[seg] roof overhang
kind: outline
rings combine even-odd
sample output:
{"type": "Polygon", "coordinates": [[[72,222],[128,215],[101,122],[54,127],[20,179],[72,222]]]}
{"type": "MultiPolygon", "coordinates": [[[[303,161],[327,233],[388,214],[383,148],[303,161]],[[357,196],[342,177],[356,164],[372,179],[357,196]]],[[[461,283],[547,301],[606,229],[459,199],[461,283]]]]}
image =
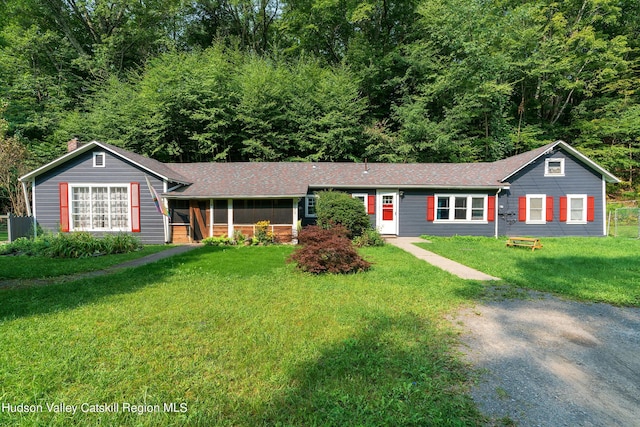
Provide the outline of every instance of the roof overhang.
{"type": "Polygon", "coordinates": [[[510,189],[510,183],[502,183],[504,184],[492,185],[480,185],[476,186],[454,185],[424,185],[412,184],[408,185],[400,184],[390,184],[368,185],[334,185],[330,184],[322,185],[314,184],[309,186],[310,189],[327,189],[325,188],[334,189],[390,189],[394,188],[403,189],[433,189],[442,190],[446,189],[455,190],[487,190],[510,189]]]}
{"type": "Polygon", "coordinates": [[[169,193],[164,193],[160,195],[167,199],[183,200],[206,199],[275,199],[291,199],[304,197],[307,193],[291,195],[293,194],[279,195],[241,195],[243,194],[231,195],[177,195],[169,193]]]}
{"type": "Polygon", "coordinates": [[[71,159],[79,155],[89,151],[97,145],[97,141],[93,141],[88,143],[81,146],[75,150],[68,153],[56,159],[51,162],[44,165],[20,177],[19,181],[23,182],[27,181],[28,182],[32,181],[37,176],[47,172],[53,169],[71,159]]]}
{"type": "Polygon", "coordinates": [[[47,172],[82,154],[87,152],[96,147],[99,147],[104,150],[109,152],[113,155],[125,160],[165,181],[173,182],[185,185],[189,185],[192,183],[178,181],[174,178],[168,177],[134,161],[113,150],[97,141],[95,140],[81,146],[75,150],[70,152],[35,170],[19,178],[19,181],[23,182],[28,181],[33,181],[35,177],[47,172]]]}
{"type": "Polygon", "coordinates": [[[530,164],[536,161],[541,157],[553,151],[559,146],[590,167],[594,170],[600,173],[605,181],[611,183],[619,183],[620,179],[615,176],[605,169],[578,151],[562,140],[559,140],[550,145],[547,149],[531,160],[506,176],[501,181],[505,181],[523,169],[530,164]]]}

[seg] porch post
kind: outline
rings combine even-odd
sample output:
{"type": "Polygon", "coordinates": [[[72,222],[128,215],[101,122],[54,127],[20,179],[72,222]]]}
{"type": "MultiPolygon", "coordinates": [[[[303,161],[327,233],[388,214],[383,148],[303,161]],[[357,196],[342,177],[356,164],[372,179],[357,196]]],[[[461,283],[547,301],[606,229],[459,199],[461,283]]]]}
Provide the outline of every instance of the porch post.
{"type": "Polygon", "coordinates": [[[228,228],[227,234],[229,238],[233,238],[234,227],[233,222],[233,199],[228,199],[227,202],[227,206],[228,212],[227,216],[228,228]]]}
{"type": "Polygon", "coordinates": [[[214,200],[212,199],[210,199],[210,215],[209,222],[210,220],[209,233],[209,237],[213,237],[214,230],[213,226],[214,222],[214,200]]]}
{"type": "Polygon", "coordinates": [[[294,198],[293,201],[293,214],[292,235],[292,241],[293,243],[297,243],[297,237],[298,209],[298,204],[299,198],[294,198]]]}

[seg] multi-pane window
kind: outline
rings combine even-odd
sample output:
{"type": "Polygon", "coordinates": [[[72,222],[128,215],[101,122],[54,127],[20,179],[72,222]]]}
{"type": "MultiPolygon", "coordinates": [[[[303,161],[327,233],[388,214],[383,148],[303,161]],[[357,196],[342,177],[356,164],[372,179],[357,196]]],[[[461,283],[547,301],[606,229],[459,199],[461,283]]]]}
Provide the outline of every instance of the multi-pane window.
{"type": "Polygon", "coordinates": [[[316,202],[317,196],[313,195],[309,196],[305,196],[305,216],[308,217],[315,217],[317,216],[316,211],[316,202]]]}
{"type": "Polygon", "coordinates": [[[359,200],[362,201],[362,202],[366,212],[367,210],[367,208],[368,194],[362,193],[354,193],[351,195],[353,199],[354,198],[359,200]]]}
{"type": "Polygon", "coordinates": [[[129,187],[120,185],[87,185],[83,186],[73,186],[71,193],[71,217],[73,229],[80,230],[120,230],[125,231],[129,229],[129,217],[130,213],[129,204],[129,187]]]}
{"type": "Polygon", "coordinates": [[[546,223],[545,209],[546,211],[546,195],[527,195],[527,216],[526,221],[533,224],[538,223],[546,223]]]}
{"type": "Polygon", "coordinates": [[[568,212],[567,223],[582,224],[587,222],[587,195],[567,195],[567,202],[568,212]]]}
{"type": "Polygon", "coordinates": [[[436,195],[436,221],[486,221],[487,196],[457,195],[436,195]]]}
{"type": "Polygon", "coordinates": [[[484,198],[476,197],[471,198],[472,202],[471,211],[471,220],[484,220],[484,215],[485,207],[484,198]]]}

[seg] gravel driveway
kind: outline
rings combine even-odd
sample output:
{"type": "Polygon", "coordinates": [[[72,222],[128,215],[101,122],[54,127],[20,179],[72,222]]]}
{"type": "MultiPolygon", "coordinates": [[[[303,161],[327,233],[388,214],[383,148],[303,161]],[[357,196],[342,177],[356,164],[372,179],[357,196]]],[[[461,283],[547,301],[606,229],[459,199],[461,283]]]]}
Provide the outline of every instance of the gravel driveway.
{"type": "Polygon", "coordinates": [[[513,421],[517,426],[640,426],[640,309],[615,307],[605,304],[590,304],[565,300],[546,294],[530,292],[522,299],[491,300],[460,312],[455,321],[462,326],[463,351],[470,362],[478,368],[478,377],[470,392],[482,412],[499,424],[508,424],[513,421]]]}

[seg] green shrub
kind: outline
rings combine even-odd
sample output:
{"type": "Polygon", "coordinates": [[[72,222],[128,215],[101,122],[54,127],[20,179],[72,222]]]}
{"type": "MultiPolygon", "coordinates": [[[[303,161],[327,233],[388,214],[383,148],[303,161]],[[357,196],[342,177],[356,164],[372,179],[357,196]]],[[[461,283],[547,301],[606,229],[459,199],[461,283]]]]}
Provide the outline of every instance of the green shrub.
{"type": "Polygon", "coordinates": [[[216,237],[209,237],[202,239],[202,243],[206,246],[228,246],[235,245],[236,241],[232,238],[226,237],[226,235],[222,235],[224,236],[216,237]]]}
{"type": "Polygon", "coordinates": [[[233,240],[234,240],[236,244],[241,245],[247,240],[247,236],[244,235],[241,230],[234,230],[233,235],[233,240]]]}
{"type": "Polygon", "coordinates": [[[348,193],[333,191],[318,192],[318,197],[316,205],[317,225],[322,228],[330,228],[336,225],[343,225],[347,230],[347,238],[353,238],[359,236],[366,230],[371,228],[370,222],[364,206],[360,200],[353,198],[348,193]]]}
{"type": "Polygon", "coordinates": [[[288,259],[288,262],[295,262],[298,269],[307,272],[316,274],[327,273],[352,273],[369,270],[371,264],[360,256],[347,236],[348,232],[344,226],[338,225],[325,229],[316,226],[307,226],[299,234],[300,245],[288,259]]]}
{"type": "Polygon", "coordinates": [[[370,227],[364,230],[361,235],[354,238],[353,243],[358,247],[384,246],[385,242],[378,230],[370,227]]]}
{"type": "Polygon", "coordinates": [[[22,238],[2,247],[2,254],[10,254],[34,256],[43,256],[53,258],[75,258],[131,252],[143,248],[136,236],[124,233],[109,234],[102,238],[98,238],[86,232],[71,232],[73,233],[44,234],[32,239],[22,238]]]}
{"type": "Polygon", "coordinates": [[[275,234],[270,229],[270,221],[266,220],[264,221],[258,221],[255,225],[255,234],[254,238],[257,240],[257,244],[266,245],[275,243],[276,239],[275,234]]]}
{"type": "Polygon", "coordinates": [[[116,234],[107,234],[99,240],[102,247],[100,252],[107,254],[114,254],[134,252],[141,249],[142,247],[139,240],[133,235],[126,233],[118,233],[116,234]]]}

